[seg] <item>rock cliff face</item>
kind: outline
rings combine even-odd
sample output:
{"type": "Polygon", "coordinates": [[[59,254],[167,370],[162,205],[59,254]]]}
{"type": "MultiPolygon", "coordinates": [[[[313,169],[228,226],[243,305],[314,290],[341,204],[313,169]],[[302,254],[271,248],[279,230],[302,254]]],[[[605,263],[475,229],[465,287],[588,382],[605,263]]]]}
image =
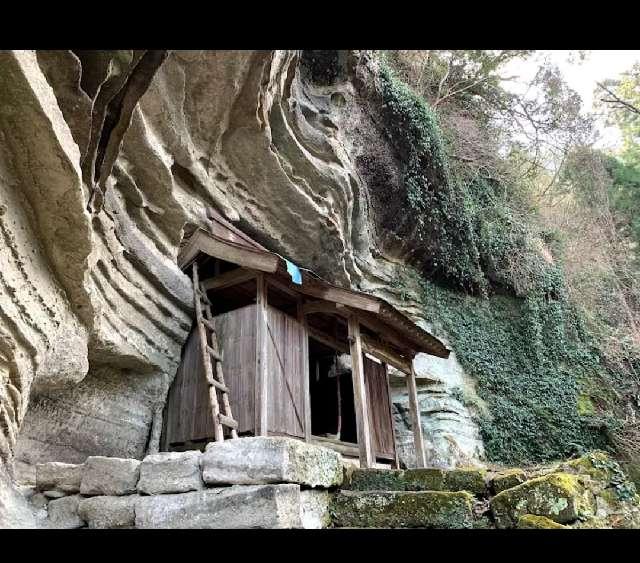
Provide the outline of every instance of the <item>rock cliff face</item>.
{"type": "MultiPolygon", "coordinates": [[[[325,77],[299,52],[271,52],[17,51],[0,53],[0,460],[7,474],[46,461],[81,463],[90,454],[139,458],[157,449],[163,404],[191,323],[191,283],[175,264],[182,237],[196,225],[206,227],[205,207],[212,206],[267,247],[335,282],[373,293],[394,303],[422,323],[429,323],[417,303],[393,288],[405,265],[406,248],[376,226],[375,197],[362,172],[362,161],[389,160],[384,134],[366,92],[373,87],[372,62],[365,53],[335,53],[335,73],[325,77]]],[[[435,367],[425,359],[419,362],[419,374],[432,382],[421,391],[425,437],[438,464],[448,466],[483,455],[477,429],[463,406],[450,393],[463,377],[454,358],[435,367]]],[[[399,433],[403,434],[402,395],[397,398],[399,433]]]]}

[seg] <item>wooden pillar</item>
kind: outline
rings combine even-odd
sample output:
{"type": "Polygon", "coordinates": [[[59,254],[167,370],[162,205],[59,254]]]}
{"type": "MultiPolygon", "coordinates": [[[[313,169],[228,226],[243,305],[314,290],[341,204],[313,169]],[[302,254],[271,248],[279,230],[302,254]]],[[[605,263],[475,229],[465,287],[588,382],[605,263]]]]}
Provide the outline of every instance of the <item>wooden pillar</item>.
{"type": "Polygon", "coordinates": [[[389,413],[391,424],[392,442],[393,446],[394,460],[394,468],[397,469],[399,468],[399,462],[393,418],[393,406],[390,385],[388,368],[388,364],[385,362],[382,363],[384,369],[389,409],[389,413]]]}
{"type": "Polygon", "coordinates": [[[256,324],[256,356],[255,389],[254,401],[255,409],[255,436],[268,436],[268,384],[267,361],[267,293],[265,280],[263,274],[259,274],[256,279],[257,283],[256,308],[257,315],[256,324]]]}
{"type": "Polygon", "coordinates": [[[297,311],[299,321],[302,325],[302,339],[301,352],[303,364],[302,376],[303,380],[302,384],[304,405],[303,421],[305,426],[303,430],[306,442],[311,442],[311,409],[310,386],[309,377],[310,361],[308,348],[309,344],[309,337],[306,317],[303,311],[304,300],[300,297],[298,300],[297,311]]]}
{"type": "Polygon", "coordinates": [[[426,467],[426,461],[419,408],[417,396],[416,377],[413,362],[412,360],[411,367],[411,373],[406,375],[409,400],[413,428],[415,452],[416,452],[417,467],[426,467]]]}
{"type": "Polygon", "coordinates": [[[356,316],[350,316],[348,320],[348,333],[350,345],[350,351],[352,366],[352,374],[357,430],[360,463],[361,467],[366,468],[373,467],[375,463],[375,456],[372,450],[371,444],[367,398],[364,374],[363,356],[359,322],[356,316]]]}

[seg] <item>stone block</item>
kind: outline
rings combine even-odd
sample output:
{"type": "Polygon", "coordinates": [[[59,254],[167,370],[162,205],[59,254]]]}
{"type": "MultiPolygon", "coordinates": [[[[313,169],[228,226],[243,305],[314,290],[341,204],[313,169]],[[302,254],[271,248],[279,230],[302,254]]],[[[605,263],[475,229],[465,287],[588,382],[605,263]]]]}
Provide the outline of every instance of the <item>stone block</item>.
{"type": "Polygon", "coordinates": [[[338,527],[373,528],[473,528],[473,495],[467,492],[413,491],[342,491],[337,494],[331,507],[333,524],[338,527]]]}
{"type": "Polygon", "coordinates": [[[80,500],[78,508],[78,512],[81,518],[87,523],[90,528],[105,529],[130,528],[134,527],[135,523],[135,505],[138,495],[131,495],[129,496],[100,496],[88,498],[80,500]]]}
{"type": "Polygon", "coordinates": [[[351,472],[347,486],[350,490],[409,491],[468,491],[478,495],[483,495],[487,493],[484,475],[486,470],[477,468],[446,470],[434,468],[418,468],[403,470],[375,469],[356,469],[351,472]]]}
{"type": "Polygon", "coordinates": [[[137,497],[135,508],[135,523],[137,528],[186,528],[193,529],[280,528],[301,528],[300,486],[291,484],[279,485],[243,486],[216,488],[188,493],[146,496],[137,497]]]}
{"type": "Polygon", "coordinates": [[[79,493],[83,470],[83,465],[53,462],[47,463],[37,464],[35,468],[36,476],[36,488],[41,491],[50,490],[58,490],[67,493],[79,493]]]}
{"type": "Polygon", "coordinates": [[[290,438],[272,437],[251,437],[212,443],[208,445],[202,459],[203,479],[208,485],[242,484],[294,483],[311,487],[333,487],[341,484],[343,479],[343,468],[341,455],[327,448],[310,444],[290,438]]]}
{"type": "Polygon", "coordinates": [[[97,495],[118,496],[136,493],[140,470],[140,461],[132,459],[116,458],[97,456],[92,456],[87,458],[82,478],[80,490],[81,494],[87,496],[97,495]]]}
{"type": "Polygon", "coordinates": [[[73,529],[83,527],[85,523],[78,513],[79,495],[74,495],[52,500],[48,504],[48,527],[58,529],[73,529]]]}
{"type": "Polygon", "coordinates": [[[334,494],[325,490],[318,490],[309,489],[300,491],[301,515],[302,527],[306,529],[320,529],[329,527],[331,523],[330,507],[333,499],[334,494]]]}
{"type": "Polygon", "coordinates": [[[524,470],[515,468],[517,469],[511,469],[499,472],[491,479],[491,486],[494,494],[498,494],[503,491],[522,484],[527,479],[524,470]]]}
{"type": "Polygon", "coordinates": [[[148,495],[186,492],[199,490],[204,487],[201,474],[200,463],[202,454],[198,451],[186,451],[184,452],[164,452],[147,456],[140,465],[140,477],[137,487],[139,493],[148,495]]]}

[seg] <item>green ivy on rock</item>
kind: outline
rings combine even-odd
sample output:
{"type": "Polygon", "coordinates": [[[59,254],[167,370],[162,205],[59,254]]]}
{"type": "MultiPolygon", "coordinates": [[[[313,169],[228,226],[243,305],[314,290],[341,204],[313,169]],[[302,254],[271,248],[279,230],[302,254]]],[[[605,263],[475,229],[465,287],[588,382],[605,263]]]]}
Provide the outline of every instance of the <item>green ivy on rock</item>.
{"type": "MultiPolygon", "coordinates": [[[[524,299],[501,295],[486,299],[465,294],[422,281],[424,304],[438,331],[447,334],[465,371],[476,380],[478,392],[487,405],[490,414],[479,420],[487,456],[491,461],[514,464],[547,461],[566,457],[596,448],[609,448],[609,429],[615,424],[614,420],[581,415],[577,409],[581,386],[603,370],[598,354],[583,332],[578,318],[559,288],[553,288],[561,298],[553,299],[544,291],[524,299]]],[[[554,283],[561,283],[559,276],[554,283]]]]}

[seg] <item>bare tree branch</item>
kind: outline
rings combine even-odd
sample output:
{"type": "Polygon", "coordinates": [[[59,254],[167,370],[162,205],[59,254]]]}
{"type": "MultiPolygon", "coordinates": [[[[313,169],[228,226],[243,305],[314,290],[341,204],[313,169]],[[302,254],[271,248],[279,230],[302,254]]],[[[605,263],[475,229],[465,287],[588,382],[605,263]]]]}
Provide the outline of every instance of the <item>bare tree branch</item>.
{"type": "Polygon", "coordinates": [[[607,92],[613,99],[602,98],[601,101],[606,102],[604,103],[618,104],[618,109],[627,109],[632,112],[640,115],[640,109],[626,101],[622,99],[613,92],[608,88],[601,83],[597,83],[597,86],[601,88],[607,92]]]}

